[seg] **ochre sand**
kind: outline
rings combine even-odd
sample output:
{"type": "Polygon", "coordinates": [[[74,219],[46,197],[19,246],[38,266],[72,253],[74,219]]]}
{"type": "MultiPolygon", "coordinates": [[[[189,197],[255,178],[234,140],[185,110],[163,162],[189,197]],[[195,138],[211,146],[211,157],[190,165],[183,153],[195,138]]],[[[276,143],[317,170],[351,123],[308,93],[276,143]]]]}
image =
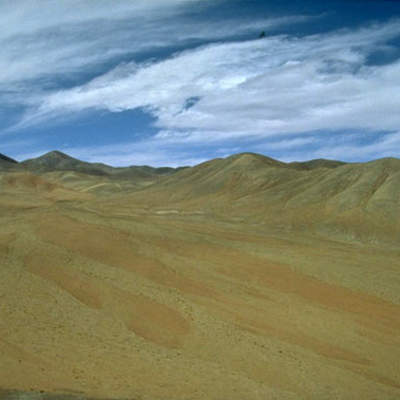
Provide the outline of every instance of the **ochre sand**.
{"type": "Polygon", "coordinates": [[[3,182],[0,207],[0,388],[36,392],[81,394],[90,398],[131,399],[280,399],[364,399],[395,400],[400,398],[400,252],[394,247],[313,235],[301,230],[280,231],[263,222],[241,220],[209,212],[206,204],[197,209],[154,206],[139,196],[95,197],[84,190],[76,191],[28,174],[18,175],[3,182]]]}

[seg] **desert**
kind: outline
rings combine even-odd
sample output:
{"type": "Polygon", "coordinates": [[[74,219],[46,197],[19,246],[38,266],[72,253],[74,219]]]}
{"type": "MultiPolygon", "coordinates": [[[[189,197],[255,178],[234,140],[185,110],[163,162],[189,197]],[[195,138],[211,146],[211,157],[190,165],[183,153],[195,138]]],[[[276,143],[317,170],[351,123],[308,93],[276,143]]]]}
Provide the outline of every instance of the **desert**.
{"type": "Polygon", "coordinates": [[[400,160],[384,159],[368,163],[336,163],[322,160],[297,164],[283,163],[258,154],[244,153],[177,170],[155,171],[141,176],[133,169],[134,178],[115,177],[115,171],[98,175],[95,167],[87,173],[79,171],[80,161],[56,151],[29,162],[1,161],[1,223],[0,244],[1,272],[0,346],[2,398],[11,399],[22,393],[33,399],[264,399],[268,398],[285,399],[396,399],[400,394],[399,356],[400,340],[400,303],[398,203],[400,160]],[[35,168],[42,161],[42,171],[35,168]]]}
{"type": "Polygon", "coordinates": [[[400,400],[400,0],[0,0],[0,400],[400,400]]]}

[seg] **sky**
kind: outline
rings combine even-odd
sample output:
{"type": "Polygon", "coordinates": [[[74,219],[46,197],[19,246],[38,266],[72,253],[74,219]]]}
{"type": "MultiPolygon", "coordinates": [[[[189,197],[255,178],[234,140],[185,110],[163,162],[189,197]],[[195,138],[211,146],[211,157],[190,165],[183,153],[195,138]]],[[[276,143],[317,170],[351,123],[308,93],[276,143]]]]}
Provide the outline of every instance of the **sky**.
{"type": "Polygon", "coordinates": [[[400,1],[370,0],[268,0],[0,0],[0,152],[21,161],[56,149],[88,162],[102,162],[115,166],[139,165],[168,166],[194,165],[206,160],[242,152],[255,152],[284,161],[324,158],[348,161],[367,161],[383,157],[400,157],[400,1]]]}

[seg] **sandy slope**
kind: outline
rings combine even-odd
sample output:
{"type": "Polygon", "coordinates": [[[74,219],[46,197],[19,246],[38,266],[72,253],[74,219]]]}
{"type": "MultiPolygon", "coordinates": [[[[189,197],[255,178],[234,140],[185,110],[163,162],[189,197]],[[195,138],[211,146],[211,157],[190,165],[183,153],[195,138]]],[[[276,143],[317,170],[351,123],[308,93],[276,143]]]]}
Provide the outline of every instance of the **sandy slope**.
{"type": "MultiPolygon", "coordinates": [[[[293,224],[291,229],[280,228],[266,221],[275,218],[276,207],[263,208],[263,218],[248,217],[248,209],[227,206],[225,212],[219,202],[236,195],[237,186],[226,188],[226,177],[215,179],[202,201],[208,174],[197,176],[199,194],[188,198],[184,187],[170,183],[133,194],[111,196],[100,192],[95,197],[74,179],[69,189],[54,174],[50,180],[27,173],[7,173],[0,176],[0,388],[32,392],[67,393],[97,398],[158,399],[367,399],[394,400],[400,398],[400,254],[396,247],[383,240],[364,242],[321,230],[308,230],[293,224]]],[[[308,173],[324,182],[331,173],[346,175],[341,168],[329,170],[294,170],[297,175],[308,173]]],[[[266,195],[254,193],[254,206],[266,195]]],[[[178,174],[182,176],[192,179],[187,169],[178,174]]],[[[286,168],[277,174],[291,174],[292,169],[286,168]]],[[[97,184],[90,177],[86,185],[97,184]]]]}

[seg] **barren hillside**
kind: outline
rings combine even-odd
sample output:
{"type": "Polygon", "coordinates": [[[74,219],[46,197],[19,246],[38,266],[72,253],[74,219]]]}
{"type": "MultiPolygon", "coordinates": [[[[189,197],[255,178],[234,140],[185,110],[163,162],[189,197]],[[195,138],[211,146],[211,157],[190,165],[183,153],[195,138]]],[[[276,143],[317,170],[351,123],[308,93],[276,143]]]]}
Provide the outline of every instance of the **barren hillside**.
{"type": "Polygon", "coordinates": [[[400,160],[384,159],[362,164],[346,164],[321,160],[309,163],[287,164],[260,155],[247,153],[214,160],[143,183],[139,178],[115,178],[72,170],[0,171],[0,389],[0,398],[65,399],[260,399],[367,399],[394,400],[400,398],[400,281],[399,224],[400,160]]]}

